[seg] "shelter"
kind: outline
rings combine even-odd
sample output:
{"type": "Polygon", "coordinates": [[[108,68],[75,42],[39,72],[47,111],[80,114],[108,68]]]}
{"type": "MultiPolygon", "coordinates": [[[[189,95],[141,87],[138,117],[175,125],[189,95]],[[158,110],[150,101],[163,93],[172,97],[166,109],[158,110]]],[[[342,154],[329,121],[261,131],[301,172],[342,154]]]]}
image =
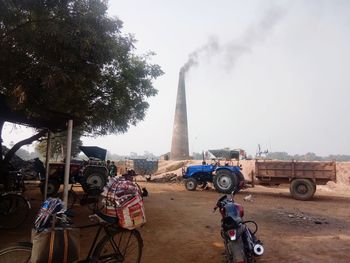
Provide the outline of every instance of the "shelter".
{"type": "Polygon", "coordinates": [[[1,94],[0,95],[0,120],[4,121],[28,126],[34,128],[48,131],[48,137],[46,165],[45,199],[46,198],[47,188],[49,161],[48,154],[50,151],[50,144],[51,132],[57,132],[67,130],[67,147],[65,171],[64,180],[64,202],[66,206],[68,199],[68,190],[69,174],[71,154],[72,135],[73,123],[73,119],[77,125],[81,124],[82,120],[77,119],[70,114],[52,111],[50,110],[45,110],[45,114],[41,114],[29,113],[22,109],[14,111],[12,109],[9,105],[7,97],[1,94]]]}

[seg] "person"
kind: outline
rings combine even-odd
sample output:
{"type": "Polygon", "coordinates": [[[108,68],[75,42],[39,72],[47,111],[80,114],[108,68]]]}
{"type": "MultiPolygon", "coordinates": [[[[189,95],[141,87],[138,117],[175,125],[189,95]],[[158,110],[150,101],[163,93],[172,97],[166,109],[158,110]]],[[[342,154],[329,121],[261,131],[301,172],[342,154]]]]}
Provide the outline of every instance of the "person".
{"type": "Polygon", "coordinates": [[[109,174],[111,177],[115,177],[117,174],[117,167],[114,162],[115,161],[112,161],[109,167],[109,174]]]}
{"type": "Polygon", "coordinates": [[[134,170],[132,169],[128,170],[127,169],[127,173],[122,175],[123,178],[124,176],[125,180],[132,181],[134,180],[134,176],[136,176],[136,174],[134,170]]]}

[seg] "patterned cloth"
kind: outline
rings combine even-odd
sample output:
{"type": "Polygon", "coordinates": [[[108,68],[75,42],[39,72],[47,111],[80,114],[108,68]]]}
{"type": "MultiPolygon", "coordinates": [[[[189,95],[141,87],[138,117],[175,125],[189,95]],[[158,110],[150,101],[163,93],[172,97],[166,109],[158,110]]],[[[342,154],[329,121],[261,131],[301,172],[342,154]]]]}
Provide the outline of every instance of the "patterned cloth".
{"type": "Polygon", "coordinates": [[[137,227],[141,226],[146,223],[145,211],[142,197],[142,193],[138,185],[124,178],[110,178],[108,183],[104,188],[102,195],[104,197],[105,209],[104,213],[109,216],[118,218],[118,222],[121,227],[129,229],[133,229],[137,227]]]}
{"type": "Polygon", "coordinates": [[[58,198],[48,198],[48,199],[44,201],[37,215],[36,216],[34,224],[34,228],[36,232],[42,232],[43,230],[52,226],[52,215],[56,214],[59,212],[63,211],[63,201],[58,198]]]}
{"type": "Polygon", "coordinates": [[[130,200],[137,195],[141,194],[137,185],[131,181],[125,180],[122,178],[118,178],[112,177],[114,178],[110,178],[101,195],[105,198],[105,202],[109,202],[113,204],[116,208],[121,207],[128,201],[130,200]]]}

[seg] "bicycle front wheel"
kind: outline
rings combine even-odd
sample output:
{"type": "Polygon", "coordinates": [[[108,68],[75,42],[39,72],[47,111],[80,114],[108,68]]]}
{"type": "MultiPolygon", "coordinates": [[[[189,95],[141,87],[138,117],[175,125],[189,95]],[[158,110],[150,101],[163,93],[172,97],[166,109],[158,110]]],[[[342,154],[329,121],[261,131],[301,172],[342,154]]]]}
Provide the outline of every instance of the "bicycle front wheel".
{"type": "Polygon", "coordinates": [[[0,251],[0,262],[3,263],[29,263],[31,258],[32,244],[28,242],[21,242],[14,246],[7,248],[4,249],[0,251]]]}
{"type": "Polygon", "coordinates": [[[98,262],[130,263],[138,263],[141,261],[143,242],[139,231],[135,230],[120,229],[115,235],[106,235],[98,244],[93,254],[93,259],[98,259],[98,262]]]}
{"type": "Polygon", "coordinates": [[[6,194],[0,197],[0,228],[10,229],[15,228],[22,224],[26,218],[28,214],[30,207],[26,199],[22,196],[14,193],[6,194]]]}

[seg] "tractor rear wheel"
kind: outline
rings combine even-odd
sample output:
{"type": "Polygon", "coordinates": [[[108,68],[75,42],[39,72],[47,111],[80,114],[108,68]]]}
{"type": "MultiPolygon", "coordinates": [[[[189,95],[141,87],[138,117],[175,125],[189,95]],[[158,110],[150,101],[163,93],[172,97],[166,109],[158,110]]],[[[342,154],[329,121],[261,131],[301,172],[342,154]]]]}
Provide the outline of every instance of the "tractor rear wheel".
{"type": "Polygon", "coordinates": [[[81,184],[83,189],[85,193],[87,193],[91,191],[91,189],[98,189],[102,191],[107,182],[107,177],[106,170],[104,169],[94,169],[86,168],[83,173],[83,177],[81,180],[81,184]]]}
{"type": "Polygon", "coordinates": [[[233,192],[238,186],[238,179],[236,175],[232,172],[228,170],[220,170],[216,172],[216,174],[213,179],[213,184],[215,188],[218,192],[223,193],[229,194],[233,192]]]}

